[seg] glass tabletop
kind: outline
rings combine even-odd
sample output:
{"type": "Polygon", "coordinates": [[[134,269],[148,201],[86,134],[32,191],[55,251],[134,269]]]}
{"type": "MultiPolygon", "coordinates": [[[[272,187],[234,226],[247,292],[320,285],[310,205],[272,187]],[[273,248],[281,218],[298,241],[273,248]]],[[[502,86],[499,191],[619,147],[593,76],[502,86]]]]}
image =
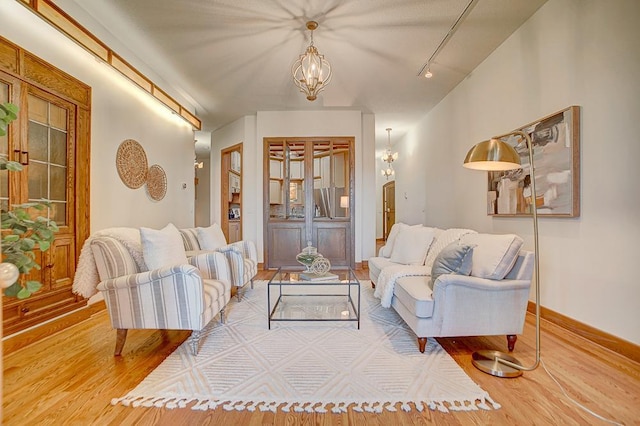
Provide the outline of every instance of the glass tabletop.
{"type": "Polygon", "coordinates": [[[359,282],[352,269],[334,269],[323,275],[308,273],[301,271],[288,270],[278,269],[269,282],[270,285],[276,284],[281,285],[319,284],[327,285],[336,284],[342,285],[351,283],[352,284],[360,283],[359,282]]]}

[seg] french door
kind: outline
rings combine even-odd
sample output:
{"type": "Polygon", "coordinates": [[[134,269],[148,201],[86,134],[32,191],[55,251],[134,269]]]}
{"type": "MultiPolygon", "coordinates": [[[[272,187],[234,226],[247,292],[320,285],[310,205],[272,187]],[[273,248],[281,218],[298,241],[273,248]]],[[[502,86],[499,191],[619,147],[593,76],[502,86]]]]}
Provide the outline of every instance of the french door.
{"type": "Polygon", "coordinates": [[[294,258],[307,244],[311,244],[336,267],[355,266],[353,247],[354,165],[353,145],[354,137],[329,137],[325,138],[265,138],[264,161],[264,213],[265,245],[265,264],[266,268],[287,267],[299,267],[294,258]]]}

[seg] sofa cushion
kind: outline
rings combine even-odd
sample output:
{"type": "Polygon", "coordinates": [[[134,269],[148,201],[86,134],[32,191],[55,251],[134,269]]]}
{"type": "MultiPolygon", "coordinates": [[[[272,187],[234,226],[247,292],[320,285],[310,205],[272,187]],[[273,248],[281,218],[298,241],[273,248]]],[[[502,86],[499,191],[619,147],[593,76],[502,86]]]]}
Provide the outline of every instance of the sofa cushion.
{"type": "Polygon", "coordinates": [[[425,264],[427,267],[431,268],[435,259],[442,250],[450,244],[460,239],[464,235],[477,232],[469,229],[451,228],[436,234],[434,241],[429,250],[425,264]]]}
{"type": "Polygon", "coordinates": [[[394,287],[394,296],[414,315],[421,318],[428,318],[432,317],[434,308],[434,302],[432,296],[432,291],[428,285],[429,277],[423,276],[406,276],[398,279],[394,287]]]}
{"type": "Polygon", "coordinates": [[[435,231],[434,228],[419,226],[410,226],[401,228],[395,240],[390,258],[391,262],[407,265],[423,265],[428,251],[433,239],[435,231]]]}
{"type": "Polygon", "coordinates": [[[454,241],[441,251],[436,258],[432,266],[431,275],[429,282],[429,287],[433,289],[434,284],[438,277],[443,274],[448,274],[469,275],[472,269],[473,251],[475,246],[460,243],[459,241],[454,241]]]}
{"type": "Polygon", "coordinates": [[[198,251],[201,250],[200,245],[198,241],[197,232],[196,228],[187,228],[179,230],[182,238],[185,249],[188,252],[198,251]]]}
{"type": "Polygon", "coordinates": [[[394,224],[391,228],[387,237],[385,245],[381,249],[379,255],[383,257],[390,258],[394,244],[398,234],[401,229],[404,227],[410,226],[400,222],[394,224]]]}
{"type": "Polygon", "coordinates": [[[206,228],[200,227],[196,228],[197,232],[198,240],[200,246],[202,250],[215,250],[228,244],[227,243],[226,238],[219,224],[215,223],[210,226],[206,228]]]}
{"type": "Polygon", "coordinates": [[[182,238],[179,231],[173,224],[169,223],[165,228],[158,230],[141,227],[140,231],[144,260],[147,266],[150,270],[188,263],[182,238]]]}
{"type": "Polygon", "coordinates": [[[519,252],[523,244],[523,240],[519,236],[512,234],[506,234],[502,235],[494,234],[466,234],[461,239],[462,243],[475,246],[473,252],[473,264],[471,274],[473,276],[496,280],[502,280],[512,268],[517,258],[519,252]]]}

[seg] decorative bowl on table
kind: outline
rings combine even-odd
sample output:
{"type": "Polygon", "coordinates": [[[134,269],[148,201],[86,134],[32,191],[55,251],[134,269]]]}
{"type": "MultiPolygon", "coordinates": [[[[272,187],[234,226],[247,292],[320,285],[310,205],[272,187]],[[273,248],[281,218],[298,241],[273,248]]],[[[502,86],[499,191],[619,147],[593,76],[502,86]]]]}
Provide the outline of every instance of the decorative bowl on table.
{"type": "Polygon", "coordinates": [[[302,252],[296,255],[296,261],[306,267],[305,272],[312,272],[311,267],[315,259],[323,256],[317,252],[317,248],[313,247],[309,241],[308,244],[302,251],[302,252]]]}

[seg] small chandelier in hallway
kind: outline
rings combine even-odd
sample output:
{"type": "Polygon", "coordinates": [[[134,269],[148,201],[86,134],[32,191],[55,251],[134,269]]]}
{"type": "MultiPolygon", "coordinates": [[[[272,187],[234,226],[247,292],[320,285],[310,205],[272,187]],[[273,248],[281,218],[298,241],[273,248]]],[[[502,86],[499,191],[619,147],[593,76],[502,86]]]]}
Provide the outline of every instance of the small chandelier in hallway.
{"type": "Polygon", "coordinates": [[[381,171],[383,176],[385,176],[387,180],[395,174],[392,164],[398,157],[398,152],[393,153],[391,152],[390,133],[392,129],[388,127],[386,130],[388,134],[388,141],[387,148],[386,152],[382,155],[382,161],[386,163],[385,168],[381,171]]]}
{"type": "Polygon", "coordinates": [[[292,73],[294,82],[302,92],[306,94],[309,101],[314,101],[319,93],[327,86],[331,79],[332,75],[331,67],[329,63],[314,45],[313,38],[313,31],[318,28],[318,23],[314,21],[307,21],[306,26],[311,32],[310,43],[305,52],[295,62],[292,67],[292,73]]]}

